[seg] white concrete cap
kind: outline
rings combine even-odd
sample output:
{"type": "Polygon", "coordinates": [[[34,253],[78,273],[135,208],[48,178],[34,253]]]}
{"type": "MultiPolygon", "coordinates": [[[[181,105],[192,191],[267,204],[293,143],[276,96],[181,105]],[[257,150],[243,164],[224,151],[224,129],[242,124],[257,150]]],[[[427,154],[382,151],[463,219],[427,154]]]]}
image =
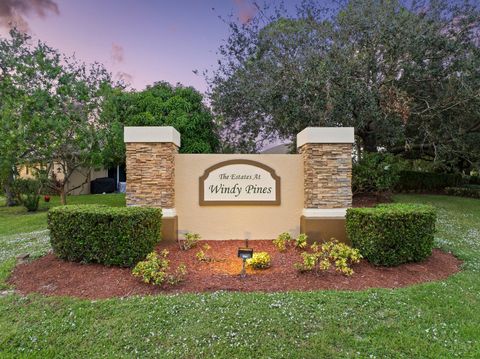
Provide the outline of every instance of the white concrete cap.
{"type": "Polygon", "coordinates": [[[345,218],[346,214],[347,208],[324,208],[326,209],[320,208],[304,208],[302,212],[302,215],[308,218],[345,218]]]}
{"type": "Polygon", "coordinates": [[[176,216],[177,216],[176,209],[174,208],[162,208],[162,217],[165,218],[172,218],[176,216]]]}
{"type": "Polygon", "coordinates": [[[168,126],[136,126],[134,127],[124,127],[124,143],[140,142],[173,143],[180,148],[180,134],[174,127],[168,126]]]}
{"type": "Polygon", "coordinates": [[[354,143],[354,127],[308,127],[304,129],[304,130],[297,134],[297,147],[300,147],[308,143],[322,143],[326,144],[339,143],[354,143]]]}

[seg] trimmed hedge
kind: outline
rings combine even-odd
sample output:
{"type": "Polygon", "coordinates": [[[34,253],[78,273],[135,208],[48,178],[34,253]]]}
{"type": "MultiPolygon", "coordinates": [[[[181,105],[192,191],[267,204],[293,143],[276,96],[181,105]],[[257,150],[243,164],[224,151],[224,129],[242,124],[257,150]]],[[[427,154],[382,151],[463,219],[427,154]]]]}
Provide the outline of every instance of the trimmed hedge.
{"type": "Polygon", "coordinates": [[[397,184],[396,189],[402,191],[440,191],[447,187],[455,187],[462,183],[462,176],[459,174],[453,174],[437,173],[413,171],[401,171],[399,177],[397,184]]]}
{"type": "Polygon", "coordinates": [[[468,178],[468,183],[472,185],[480,185],[480,176],[470,176],[466,177],[468,178]]]}
{"type": "Polygon", "coordinates": [[[436,217],[436,211],[432,206],[401,204],[390,204],[369,208],[352,208],[347,210],[346,221],[347,234],[352,243],[353,247],[359,249],[361,254],[373,264],[385,266],[394,266],[404,263],[421,261],[427,258],[432,252],[434,237],[436,217]]]}
{"type": "Polygon", "coordinates": [[[129,267],[134,265],[152,251],[161,238],[161,210],[154,208],[128,207],[111,207],[99,205],[69,205],[52,208],[48,213],[48,227],[50,231],[51,243],[54,252],[58,257],[70,261],[88,263],[92,262],[115,266],[129,267]]]}
{"type": "Polygon", "coordinates": [[[449,187],[445,188],[445,193],[449,195],[460,196],[465,197],[476,198],[480,199],[480,186],[478,185],[466,185],[462,187],[449,187]]]}

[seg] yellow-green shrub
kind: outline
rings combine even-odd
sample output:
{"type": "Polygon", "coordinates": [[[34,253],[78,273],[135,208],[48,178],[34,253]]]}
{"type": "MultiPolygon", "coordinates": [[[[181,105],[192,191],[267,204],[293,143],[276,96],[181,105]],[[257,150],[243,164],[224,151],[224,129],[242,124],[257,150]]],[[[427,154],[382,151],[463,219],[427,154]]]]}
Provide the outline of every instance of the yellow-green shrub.
{"type": "Polygon", "coordinates": [[[201,236],[197,233],[186,233],[185,235],[185,239],[183,240],[181,244],[181,248],[184,250],[188,250],[197,246],[198,242],[201,238],[201,236]]]}
{"type": "Polygon", "coordinates": [[[306,234],[302,233],[295,239],[295,247],[302,249],[306,248],[307,246],[308,237],[306,234]]]}
{"type": "Polygon", "coordinates": [[[277,248],[280,252],[283,252],[289,248],[293,247],[293,246],[300,249],[306,248],[307,244],[308,237],[306,234],[302,233],[295,239],[287,232],[282,232],[277,238],[273,240],[273,243],[277,248]]]}
{"type": "Polygon", "coordinates": [[[277,238],[273,240],[273,243],[277,248],[280,252],[286,251],[287,247],[292,239],[291,235],[287,232],[282,232],[277,238]]]}
{"type": "Polygon", "coordinates": [[[205,243],[202,247],[195,255],[198,261],[203,262],[209,262],[213,261],[213,258],[208,255],[207,252],[211,249],[210,245],[206,244],[205,243]]]}
{"type": "Polygon", "coordinates": [[[334,266],[336,271],[338,271],[348,276],[352,275],[354,273],[351,265],[359,262],[362,257],[359,251],[343,243],[334,240],[320,244],[314,243],[310,246],[311,252],[304,252],[301,254],[302,258],[302,263],[296,263],[295,268],[301,272],[312,271],[318,271],[327,270],[334,266]]]}
{"type": "Polygon", "coordinates": [[[170,262],[167,258],[169,253],[167,250],[163,250],[160,254],[154,252],[148,253],[146,260],[139,262],[132,271],[133,275],[142,279],[146,283],[158,285],[166,284],[174,285],[184,280],[184,278],[187,273],[186,267],[184,264],[180,264],[177,268],[175,272],[171,273],[170,270],[170,262]]]}
{"type": "Polygon", "coordinates": [[[247,260],[246,262],[247,266],[256,269],[266,269],[270,267],[271,265],[271,258],[268,252],[257,252],[255,253],[254,253],[252,258],[248,259],[247,260]]]}

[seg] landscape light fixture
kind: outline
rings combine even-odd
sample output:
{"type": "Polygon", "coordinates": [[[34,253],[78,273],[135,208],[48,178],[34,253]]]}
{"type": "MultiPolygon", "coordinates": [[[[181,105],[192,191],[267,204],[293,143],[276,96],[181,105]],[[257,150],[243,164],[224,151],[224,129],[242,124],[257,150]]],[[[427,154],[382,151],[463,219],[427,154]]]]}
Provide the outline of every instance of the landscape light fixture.
{"type": "Polygon", "coordinates": [[[253,256],[253,248],[248,248],[248,238],[246,241],[246,246],[244,247],[239,247],[238,250],[237,257],[242,259],[242,270],[240,274],[242,278],[246,277],[246,270],[245,268],[246,264],[246,260],[252,258],[253,256]]]}

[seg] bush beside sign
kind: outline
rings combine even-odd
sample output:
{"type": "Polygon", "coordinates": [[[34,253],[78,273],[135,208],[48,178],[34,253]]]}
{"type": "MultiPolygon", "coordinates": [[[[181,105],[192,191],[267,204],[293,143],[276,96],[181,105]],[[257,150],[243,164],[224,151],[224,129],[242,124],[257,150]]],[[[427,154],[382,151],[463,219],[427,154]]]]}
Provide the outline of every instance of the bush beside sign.
{"type": "Polygon", "coordinates": [[[369,208],[351,208],[347,210],[346,221],[347,234],[354,247],[359,249],[362,255],[370,262],[376,265],[387,266],[393,266],[410,262],[419,262],[431,255],[433,249],[436,217],[436,212],[433,207],[425,205],[401,204],[390,204],[369,208]]]}
{"type": "Polygon", "coordinates": [[[60,258],[74,262],[99,263],[111,266],[129,267],[134,265],[152,251],[161,238],[160,233],[161,229],[162,209],[150,208],[130,207],[126,208],[95,205],[70,205],[50,209],[48,213],[48,227],[50,231],[51,243],[54,253],[60,258]]]}

